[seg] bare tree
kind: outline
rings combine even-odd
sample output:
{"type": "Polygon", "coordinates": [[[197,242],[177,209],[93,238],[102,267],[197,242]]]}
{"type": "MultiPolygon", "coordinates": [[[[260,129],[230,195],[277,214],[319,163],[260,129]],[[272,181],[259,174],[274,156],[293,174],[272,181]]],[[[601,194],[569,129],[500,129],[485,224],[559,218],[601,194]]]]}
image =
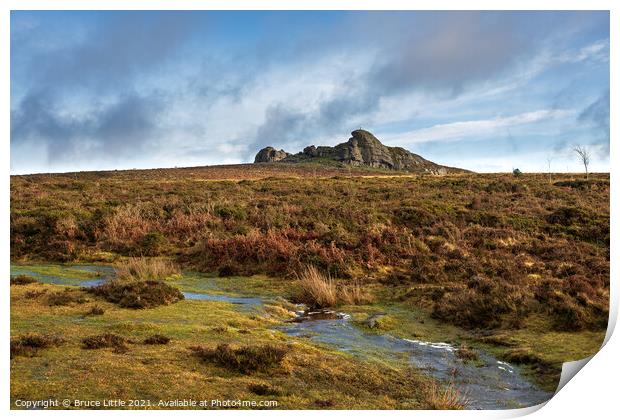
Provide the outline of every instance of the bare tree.
{"type": "Polygon", "coordinates": [[[576,146],[573,150],[574,150],[574,152],[578,154],[580,160],[583,164],[585,169],[586,176],[586,180],[590,179],[589,178],[588,165],[589,167],[590,159],[591,155],[589,150],[584,146],[576,146]]]}

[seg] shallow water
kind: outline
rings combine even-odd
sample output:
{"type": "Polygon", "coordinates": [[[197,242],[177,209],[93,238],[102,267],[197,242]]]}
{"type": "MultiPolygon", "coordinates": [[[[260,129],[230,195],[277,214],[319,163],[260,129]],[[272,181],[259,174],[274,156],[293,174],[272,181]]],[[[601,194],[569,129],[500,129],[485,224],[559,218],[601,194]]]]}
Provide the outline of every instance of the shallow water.
{"type": "MultiPolygon", "coordinates": [[[[297,317],[276,328],[291,336],[307,338],[362,358],[381,360],[405,361],[445,384],[452,383],[469,402],[469,409],[499,409],[525,407],[539,404],[551,398],[552,393],[540,390],[525,378],[518,368],[496,359],[490,355],[478,350],[479,360],[474,363],[461,361],[455,354],[456,349],[448,343],[437,343],[399,338],[388,334],[374,334],[363,331],[352,323],[348,314],[326,311],[312,313],[300,311],[297,317]]],[[[106,266],[79,265],[69,266],[43,266],[39,272],[36,267],[11,265],[11,275],[23,274],[32,276],[44,283],[90,287],[98,285],[114,276],[114,268],[106,266]],[[45,267],[53,267],[59,275],[52,275],[45,267]]],[[[259,311],[264,301],[261,297],[239,297],[223,294],[215,286],[211,279],[205,279],[205,291],[213,284],[215,293],[198,293],[182,291],[187,299],[226,302],[236,305],[243,311],[259,311]]]]}
{"type": "Polygon", "coordinates": [[[31,266],[11,265],[11,276],[22,275],[27,275],[35,278],[41,282],[46,283],[59,285],[80,286],[88,287],[98,285],[113,277],[115,273],[114,268],[109,266],[89,265],[51,265],[31,266]],[[50,271],[55,273],[59,274],[51,274],[50,271]]]}
{"type": "Polygon", "coordinates": [[[495,409],[524,407],[539,404],[551,398],[552,394],[539,389],[522,376],[518,368],[498,360],[486,353],[478,351],[479,359],[476,363],[461,361],[455,354],[456,349],[447,343],[436,343],[398,338],[387,334],[374,334],[365,332],[352,324],[347,314],[337,314],[331,319],[315,319],[308,317],[300,322],[290,322],[278,328],[292,336],[306,337],[312,340],[364,358],[374,358],[402,360],[404,356],[409,363],[444,383],[453,383],[469,403],[469,409],[495,409]]]}
{"type": "Polygon", "coordinates": [[[263,299],[255,297],[238,297],[221,294],[198,293],[186,292],[182,292],[186,299],[197,300],[202,300],[224,302],[230,303],[236,305],[238,305],[244,309],[259,309],[263,303],[263,299]]]}

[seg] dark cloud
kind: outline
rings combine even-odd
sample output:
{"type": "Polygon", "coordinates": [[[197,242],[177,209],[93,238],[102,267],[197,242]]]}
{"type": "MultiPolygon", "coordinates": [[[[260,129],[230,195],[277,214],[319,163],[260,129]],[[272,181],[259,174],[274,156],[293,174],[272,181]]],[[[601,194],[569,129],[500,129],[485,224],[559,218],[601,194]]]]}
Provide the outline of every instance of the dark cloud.
{"type": "MultiPolygon", "coordinates": [[[[55,35],[67,38],[67,42],[39,50],[33,55],[27,68],[30,87],[38,88],[42,85],[49,89],[75,88],[106,89],[117,90],[127,83],[131,84],[137,75],[143,75],[146,69],[151,73],[161,65],[174,59],[180,53],[179,48],[188,37],[198,26],[199,21],[193,13],[173,12],[128,12],[97,12],[97,19],[89,20],[81,41],[72,40],[80,31],[79,20],[68,20],[66,28],[56,29],[62,33],[55,35]]],[[[34,31],[29,37],[44,37],[46,33],[34,31]]],[[[11,47],[16,50],[20,50],[20,43],[11,47]]],[[[44,14],[41,19],[53,16],[44,14]]],[[[27,44],[29,39],[20,41],[27,44]]]]}
{"type": "Polygon", "coordinates": [[[266,110],[264,122],[258,128],[255,136],[249,147],[249,153],[253,156],[259,149],[269,145],[282,145],[282,147],[295,142],[303,138],[307,133],[309,127],[307,114],[291,110],[285,104],[279,104],[270,107],[266,110]]]}
{"type": "Polygon", "coordinates": [[[399,92],[412,89],[421,89],[447,91],[456,95],[470,84],[498,77],[524,54],[533,54],[530,41],[519,33],[512,18],[486,14],[462,12],[426,23],[418,30],[398,38],[400,42],[392,46],[383,59],[375,64],[369,75],[369,82],[386,93],[399,92]]]}
{"type": "Polygon", "coordinates": [[[144,97],[134,94],[127,94],[120,97],[115,101],[79,118],[63,116],[56,105],[56,100],[49,91],[31,92],[22,100],[17,110],[11,112],[11,139],[14,144],[33,142],[47,151],[48,159],[66,161],[77,158],[86,159],[105,156],[115,158],[122,157],[142,151],[144,147],[156,138],[157,117],[162,107],[162,98],[154,96],[144,97]]]}
{"type": "MultiPolygon", "coordinates": [[[[68,41],[40,48],[34,48],[35,54],[17,60],[16,56],[22,48],[29,49],[35,41],[42,42],[51,30],[45,24],[32,28],[31,34],[21,34],[12,39],[12,63],[20,70],[14,78],[22,98],[11,107],[11,143],[15,146],[30,142],[47,151],[48,160],[67,162],[77,158],[90,159],[120,159],[131,157],[149,143],[155,148],[155,128],[160,114],[166,103],[159,92],[136,93],[135,88],[143,76],[152,74],[177,56],[185,40],[198,26],[199,21],[193,13],[169,12],[99,12],[87,15],[85,19],[68,19],[64,27],[54,27],[54,36],[68,41]],[[79,118],[67,116],[62,105],[76,96],[82,96],[94,110],[87,115],[79,118]],[[86,22],[86,29],[79,29],[86,22]]],[[[37,17],[45,23],[47,19],[53,19],[53,14],[42,14],[37,17]]]]}

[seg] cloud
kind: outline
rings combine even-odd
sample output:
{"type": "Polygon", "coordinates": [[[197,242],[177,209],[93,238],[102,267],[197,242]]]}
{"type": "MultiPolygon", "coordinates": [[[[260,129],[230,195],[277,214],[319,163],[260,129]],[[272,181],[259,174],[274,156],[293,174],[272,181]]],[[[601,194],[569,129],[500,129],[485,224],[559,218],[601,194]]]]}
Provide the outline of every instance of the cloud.
{"type": "MultiPolygon", "coordinates": [[[[496,12],[122,12],[12,12],[11,17],[11,128],[12,166],[29,159],[25,151],[48,156],[48,162],[64,162],[68,168],[79,159],[90,159],[93,167],[127,165],[134,163],[178,166],[190,163],[251,160],[259,148],[270,145],[293,152],[308,144],[332,144],[346,140],[349,131],[360,126],[378,132],[389,132],[394,145],[406,145],[412,132],[416,141],[440,141],[456,139],[459,132],[470,139],[488,132],[510,133],[511,128],[560,118],[559,113],[601,88],[591,70],[604,72],[609,51],[606,28],[584,35],[587,28],[600,28],[606,14],[585,14],[496,12]],[[543,80],[546,71],[570,65],[571,74],[581,74],[569,83],[560,70],[556,73],[562,84],[579,87],[564,103],[555,105],[557,113],[537,114],[550,108],[548,86],[558,88],[556,80],[543,80]],[[569,25],[577,17],[588,24],[569,25]],[[514,117],[495,117],[499,113],[514,117]]],[[[595,104],[579,121],[584,128],[601,125],[595,104]]]]}
{"type": "Polygon", "coordinates": [[[595,144],[600,145],[600,155],[604,157],[609,156],[610,150],[610,96],[609,89],[596,100],[584,108],[581,112],[578,117],[579,122],[593,126],[599,133],[595,144]]]}
{"type": "MultiPolygon", "coordinates": [[[[197,18],[192,13],[174,12],[100,12],[96,15],[89,15],[90,20],[84,19],[86,29],[81,29],[74,20],[65,27],[55,29],[54,36],[68,40],[37,49],[31,54],[26,76],[30,86],[38,90],[43,86],[48,89],[60,90],[67,88],[111,89],[115,91],[127,84],[131,84],[138,75],[143,75],[146,69],[151,72],[167,61],[172,60],[188,37],[197,26],[197,18]]],[[[48,35],[43,29],[32,33],[30,37],[44,37],[48,35]]],[[[20,51],[23,44],[27,44],[31,40],[22,40],[12,48],[20,51]]],[[[51,15],[43,15],[42,20],[51,19],[51,15]]]]}
{"type": "Polygon", "coordinates": [[[63,115],[55,104],[55,97],[49,92],[33,92],[22,100],[17,110],[11,112],[11,138],[14,145],[19,147],[21,143],[36,143],[41,149],[46,150],[48,161],[110,157],[114,159],[139,152],[156,137],[157,118],[158,112],[161,108],[161,98],[151,96],[145,97],[134,94],[124,94],[110,104],[104,105],[95,111],[79,118],[63,115]]]}
{"type": "Polygon", "coordinates": [[[439,141],[451,141],[471,137],[481,137],[500,132],[513,127],[562,118],[572,114],[572,111],[567,110],[545,109],[520,114],[507,117],[498,117],[491,119],[463,121],[435,125],[430,127],[415,130],[395,135],[386,136],[385,141],[392,143],[409,144],[439,141]]]}
{"type": "Polygon", "coordinates": [[[509,15],[492,16],[484,13],[460,12],[429,20],[417,31],[405,32],[380,63],[376,63],[369,76],[369,82],[386,92],[397,92],[403,89],[433,89],[457,94],[473,83],[485,80],[489,77],[497,77],[519,59],[525,53],[532,54],[531,45],[515,25],[514,18],[509,15]]]}

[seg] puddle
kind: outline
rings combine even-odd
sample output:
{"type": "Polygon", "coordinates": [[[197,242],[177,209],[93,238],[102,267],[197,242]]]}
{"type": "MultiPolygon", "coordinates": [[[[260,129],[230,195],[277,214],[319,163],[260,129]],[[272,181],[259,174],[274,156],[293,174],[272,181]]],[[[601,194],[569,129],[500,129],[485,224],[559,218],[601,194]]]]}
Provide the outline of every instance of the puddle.
{"type": "MultiPolygon", "coordinates": [[[[469,409],[500,409],[532,406],[552,398],[552,393],[540,390],[525,378],[518,368],[497,359],[486,353],[478,351],[479,361],[466,363],[456,356],[456,349],[448,343],[404,339],[385,334],[373,334],[360,329],[352,323],[348,314],[329,310],[315,311],[305,311],[300,308],[296,317],[276,328],[293,337],[302,337],[360,357],[381,360],[405,361],[444,383],[453,383],[469,403],[469,409]]],[[[11,276],[23,274],[32,276],[45,283],[90,287],[100,284],[115,275],[113,267],[85,265],[65,266],[52,265],[32,266],[11,265],[11,276]]],[[[259,311],[264,301],[261,297],[238,297],[222,294],[214,287],[217,293],[205,293],[183,292],[186,299],[226,302],[236,305],[243,311],[259,311]]],[[[200,285],[202,290],[208,291],[214,280],[205,278],[200,285]]]]}

